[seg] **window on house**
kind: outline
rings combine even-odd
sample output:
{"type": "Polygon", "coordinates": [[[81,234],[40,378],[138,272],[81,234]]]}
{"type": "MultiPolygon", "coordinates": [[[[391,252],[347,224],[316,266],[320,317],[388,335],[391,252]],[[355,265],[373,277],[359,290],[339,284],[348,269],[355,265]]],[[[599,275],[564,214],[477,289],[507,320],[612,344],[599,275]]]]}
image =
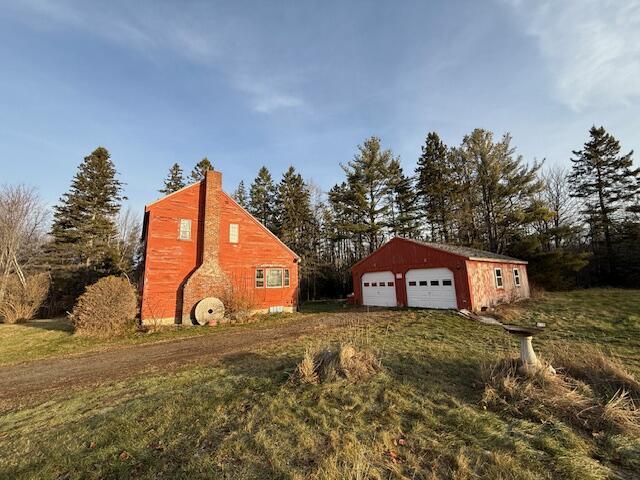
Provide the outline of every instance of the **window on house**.
{"type": "Polygon", "coordinates": [[[437,280],[433,280],[430,282],[431,286],[439,286],[439,281],[437,280]]]}
{"type": "Polygon", "coordinates": [[[443,286],[450,286],[452,285],[452,281],[450,280],[443,280],[442,283],[443,286]]]}
{"type": "Polygon", "coordinates": [[[503,288],[503,281],[502,272],[501,268],[494,268],[496,288],[503,288]]]}
{"type": "Polygon", "coordinates": [[[191,220],[189,219],[180,219],[179,228],[179,239],[182,240],[190,240],[191,238],[191,220]]]}
{"type": "Polygon", "coordinates": [[[272,268],[274,269],[267,269],[267,282],[266,284],[267,288],[277,288],[283,286],[283,270],[278,268],[278,269],[272,268]]]}
{"type": "Polygon", "coordinates": [[[289,287],[290,285],[290,273],[289,269],[284,269],[284,285],[285,287],[289,287]]]}
{"type": "Polygon", "coordinates": [[[410,281],[409,284],[409,286],[416,286],[416,282],[414,281],[410,281]]]}
{"type": "Polygon", "coordinates": [[[238,243],[239,239],[239,225],[232,222],[229,226],[229,242],[232,243],[238,243]]]}
{"type": "Polygon", "coordinates": [[[420,281],[419,284],[421,286],[428,286],[428,282],[426,281],[420,281]]]}
{"type": "Polygon", "coordinates": [[[256,271],[255,284],[256,288],[260,288],[264,287],[264,269],[257,269],[256,271]]]}
{"type": "Polygon", "coordinates": [[[521,285],[521,281],[519,271],[519,269],[515,268],[513,270],[514,283],[516,287],[520,287],[521,285]]]}

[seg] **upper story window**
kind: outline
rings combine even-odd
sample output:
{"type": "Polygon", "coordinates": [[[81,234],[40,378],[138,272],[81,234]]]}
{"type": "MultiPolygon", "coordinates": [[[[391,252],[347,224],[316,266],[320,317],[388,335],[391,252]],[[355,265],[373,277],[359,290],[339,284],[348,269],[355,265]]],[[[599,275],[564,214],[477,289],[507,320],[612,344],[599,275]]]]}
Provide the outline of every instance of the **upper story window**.
{"type": "Polygon", "coordinates": [[[514,268],[513,271],[514,283],[516,287],[520,287],[521,285],[521,280],[519,270],[518,268],[514,268]]]}
{"type": "Polygon", "coordinates": [[[179,237],[177,237],[181,240],[190,240],[191,238],[191,223],[192,223],[190,219],[180,219],[179,228],[179,237]]]}
{"type": "Polygon", "coordinates": [[[501,288],[503,288],[503,284],[502,269],[500,268],[495,268],[494,270],[496,287],[500,289],[501,288]]]}
{"type": "Polygon", "coordinates": [[[229,226],[229,242],[232,243],[238,243],[239,241],[239,225],[232,222],[229,226]]]}

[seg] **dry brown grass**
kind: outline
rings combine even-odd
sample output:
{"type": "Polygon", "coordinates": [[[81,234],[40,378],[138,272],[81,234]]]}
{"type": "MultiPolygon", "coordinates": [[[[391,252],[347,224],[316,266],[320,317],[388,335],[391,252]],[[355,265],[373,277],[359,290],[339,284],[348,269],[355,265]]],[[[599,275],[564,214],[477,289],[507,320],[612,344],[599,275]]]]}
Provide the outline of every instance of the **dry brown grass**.
{"type": "Polygon", "coordinates": [[[621,388],[611,395],[604,397],[594,392],[594,385],[588,382],[589,378],[607,379],[613,386],[618,380],[618,376],[609,376],[610,371],[604,370],[597,364],[592,365],[593,372],[585,378],[587,382],[562,372],[551,374],[545,369],[541,369],[534,375],[525,376],[518,373],[519,358],[506,358],[482,368],[482,376],[484,383],[483,404],[491,409],[540,422],[544,422],[554,418],[567,422],[577,428],[593,434],[604,431],[618,433],[640,433],[640,412],[628,390],[621,388]]]}
{"type": "Polygon", "coordinates": [[[32,275],[26,278],[24,287],[15,274],[8,278],[4,297],[0,307],[0,318],[6,323],[13,324],[32,319],[47,297],[50,285],[50,279],[48,273],[41,273],[32,275]]]}
{"type": "Polygon", "coordinates": [[[296,370],[294,377],[299,383],[313,384],[329,382],[339,379],[344,379],[353,383],[368,379],[382,369],[381,363],[373,352],[369,350],[358,350],[350,343],[341,343],[335,347],[330,347],[306,351],[296,370]]]}
{"type": "Polygon", "coordinates": [[[137,312],[137,296],[135,288],[126,278],[110,276],[101,279],[87,288],[85,292],[78,300],[71,316],[77,334],[85,336],[102,337],[110,337],[122,335],[135,330],[135,319],[137,312]]]}
{"type": "Polygon", "coordinates": [[[225,307],[225,316],[229,318],[232,322],[244,322],[251,318],[257,307],[257,303],[252,289],[244,287],[240,282],[238,285],[230,284],[225,290],[221,299],[225,307]]]}

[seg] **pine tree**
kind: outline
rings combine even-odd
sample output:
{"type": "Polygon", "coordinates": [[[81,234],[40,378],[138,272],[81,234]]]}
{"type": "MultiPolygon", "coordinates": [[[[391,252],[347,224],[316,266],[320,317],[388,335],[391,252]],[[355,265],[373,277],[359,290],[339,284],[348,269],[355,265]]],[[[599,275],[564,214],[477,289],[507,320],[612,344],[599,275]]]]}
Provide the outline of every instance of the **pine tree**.
{"type": "Polygon", "coordinates": [[[249,196],[249,210],[255,218],[256,218],[268,228],[274,232],[276,228],[275,219],[275,213],[276,191],[270,172],[264,165],[259,171],[257,176],[251,186],[249,196]]]}
{"type": "Polygon", "coordinates": [[[196,164],[190,175],[190,177],[193,182],[197,182],[203,180],[205,175],[206,171],[214,170],[213,166],[206,156],[196,164]]]}
{"type": "Polygon", "coordinates": [[[619,154],[621,149],[619,142],[602,127],[597,128],[593,125],[590,131],[590,139],[581,150],[572,151],[576,158],[572,158],[573,168],[569,177],[573,190],[572,195],[583,200],[584,206],[582,211],[591,227],[596,245],[600,236],[604,237],[606,260],[606,273],[611,281],[616,269],[616,263],[612,232],[619,210],[636,199],[640,189],[640,168],[633,170],[632,151],[624,155],[619,154]]]}
{"type": "Polygon", "coordinates": [[[411,238],[418,238],[420,229],[417,219],[417,197],[413,183],[413,180],[405,175],[398,159],[394,159],[390,162],[388,172],[389,200],[390,205],[389,220],[388,224],[393,235],[411,238]]]}
{"type": "Polygon", "coordinates": [[[360,223],[352,225],[350,229],[355,233],[362,233],[367,240],[368,251],[372,252],[381,245],[383,238],[383,230],[390,207],[387,198],[389,188],[388,181],[388,170],[393,157],[391,150],[382,150],[379,137],[371,137],[358,147],[358,152],[352,161],[342,167],[346,175],[350,198],[345,200],[350,203],[345,205],[360,223]]]}
{"type": "Polygon", "coordinates": [[[238,185],[238,186],[233,195],[234,200],[241,206],[246,209],[248,208],[248,201],[246,189],[243,181],[241,180],[238,185]]]}
{"type": "Polygon", "coordinates": [[[72,181],[70,190],[62,196],[59,203],[54,209],[54,219],[51,231],[52,240],[51,247],[58,264],[81,264],[89,268],[104,268],[112,254],[117,235],[116,218],[120,210],[120,203],[122,199],[122,183],[116,178],[117,172],[106,148],[98,147],[91,155],[85,157],[72,181]]]}
{"type": "Polygon", "coordinates": [[[436,132],[429,132],[425,144],[422,148],[422,154],[417,163],[416,173],[417,177],[417,188],[421,202],[421,206],[431,227],[431,237],[435,240],[439,239],[445,242],[449,242],[452,217],[453,199],[457,187],[454,183],[452,168],[449,161],[450,156],[447,147],[441,140],[436,132]]]}
{"type": "Polygon", "coordinates": [[[290,166],[283,176],[277,188],[277,233],[281,240],[304,259],[308,257],[311,251],[311,239],[313,224],[313,215],[311,208],[309,191],[301,175],[295,171],[294,167],[290,166]]]}
{"type": "Polygon", "coordinates": [[[174,163],[170,169],[167,177],[164,181],[164,187],[158,191],[165,195],[175,192],[179,190],[185,186],[184,178],[182,169],[178,163],[174,163]]]}
{"type": "Polygon", "coordinates": [[[482,129],[475,129],[472,133],[464,137],[460,150],[465,161],[471,166],[475,189],[480,193],[479,214],[483,221],[486,246],[490,251],[497,252],[503,251],[514,235],[530,224],[542,217],[550,217],[551,213],[536,201],[536,196],[544,187],[537,174],[542,165],[536,162],[530,167],[524,164],[520,156],[515,157],[515,150],[510,145],[511,137],[506,133],[498,143],[493,143],[493,133],[482,129]]]}

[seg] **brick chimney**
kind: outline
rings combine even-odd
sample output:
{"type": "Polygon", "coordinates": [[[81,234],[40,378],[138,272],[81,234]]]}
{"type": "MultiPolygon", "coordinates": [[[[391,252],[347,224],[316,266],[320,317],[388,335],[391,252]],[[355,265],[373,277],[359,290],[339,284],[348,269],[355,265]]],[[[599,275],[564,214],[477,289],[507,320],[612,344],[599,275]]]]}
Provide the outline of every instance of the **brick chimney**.
{"type": "Polygon", "coordinates": [[[204,200],[201,205],[200,217],[199,222],[201,227],[198,242],[201,249],[201,257],[200,264],[187,280],[183,288],[182,324],[191,324],[191,320],[194,316],[194,308],[201,299],[208,297],[214,297],[221,298],[229,284],[228,278],[219,263],[220,231],[220,219],[221,211],[220,204],[222,193],[222,173],[217,171],[207,171],[203,180],[204,200]]]}

